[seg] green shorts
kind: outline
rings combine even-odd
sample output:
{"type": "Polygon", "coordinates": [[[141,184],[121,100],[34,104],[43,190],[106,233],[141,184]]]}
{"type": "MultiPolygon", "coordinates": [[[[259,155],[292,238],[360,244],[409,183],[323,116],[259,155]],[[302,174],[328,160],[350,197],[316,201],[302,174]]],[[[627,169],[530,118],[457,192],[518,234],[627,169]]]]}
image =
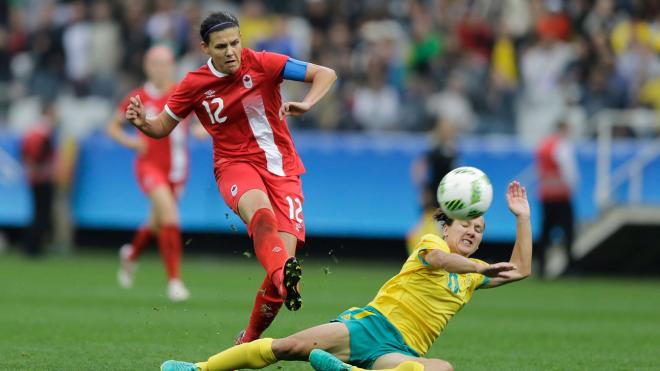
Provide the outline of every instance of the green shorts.
{"type": "Polygon", "coordinates": [[[398,329],[384,316],[374,308],[370,306],[362,308],[352,308],[347,310],[340,314],[334,322],[340,322],[346,325],[349,331],[350,337],[350,356],[349,363],[360,368],[371,369],[372,365],[380,356],[391,353],[399,353],[415,357],[419,357],[418,353],[407,345],[398,329]]]}

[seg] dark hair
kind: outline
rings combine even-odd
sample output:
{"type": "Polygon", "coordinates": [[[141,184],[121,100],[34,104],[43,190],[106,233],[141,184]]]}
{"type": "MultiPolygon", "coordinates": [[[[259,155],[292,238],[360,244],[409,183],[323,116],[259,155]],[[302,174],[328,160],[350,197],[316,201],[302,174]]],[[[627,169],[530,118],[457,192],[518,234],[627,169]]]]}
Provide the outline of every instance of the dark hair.
{"type": "Polygon", "coordinates": [[[442,226],[446,225],[450,226],[453,224],[454,220],[448,216],[443,212],[441,208],[437,208],[433,215],[434,219],[442,225],[442,226]]]}
{"type": "MultiPolygon", "coordinates": [[[[448,216],[443,212],[441,208],[437,208],[433,216],[437,223],[438,222],[439,222],[441,226],[448,225],[446,226],[450,226],[453,224],[454,220],[448,216]]],[[[484,221],[484,231],[485,229],[485,219],[484,221]]]]}
{"type": "Polygon", "coordinates": [[[213,32],[224,30],[224,29],[234,27],[239,27],[239,22],[236,16],[228,12],[221,11],[210,14],[202,23],[200,27],[200,35],[204,43],[208,43],[210,34],[213,32]]]}

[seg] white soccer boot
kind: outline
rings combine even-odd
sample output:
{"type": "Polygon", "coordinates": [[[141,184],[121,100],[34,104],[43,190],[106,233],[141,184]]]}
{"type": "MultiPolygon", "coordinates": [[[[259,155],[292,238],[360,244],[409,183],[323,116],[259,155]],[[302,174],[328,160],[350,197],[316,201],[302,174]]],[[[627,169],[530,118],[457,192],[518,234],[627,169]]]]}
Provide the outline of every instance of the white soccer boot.
{"type": "Polygon", "coordinates": [[[134,275],[135,271],[137,267],[136,263],[128,259],[134,247],[130,244],[124,244],[119,250],[120,265],[119,269],[117,273],[117,279],[120,286],[127,289],[133,287],[134,275]]]}
{"type": "Polygon", "coordinates": [[[183,283],[180,279],[173,279],[168,282],[168,297],[171,301],[176,302],[183,301],[187,300],[190,296],[189,292],[183,283]]]}

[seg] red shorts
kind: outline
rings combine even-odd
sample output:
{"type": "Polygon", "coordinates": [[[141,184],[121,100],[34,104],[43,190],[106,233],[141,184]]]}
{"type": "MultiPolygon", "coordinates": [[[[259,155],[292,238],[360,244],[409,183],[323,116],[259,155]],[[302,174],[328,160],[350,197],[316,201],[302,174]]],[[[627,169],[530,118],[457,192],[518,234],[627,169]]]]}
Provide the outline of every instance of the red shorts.
{"type": "Polygon", "coordinates": [[[158,187],[164,185],[170,188],[170,189],[177,198],[181,194],[185,183],[185,181],[175,182],[170,181],[167,173],[161,169],[152,165],[146,164],[137,164],[135,168],[138,183],[142,191],[147,195],[153,190],[158,187]]]}
{"type": "Polygon", "coordinates": [[[254,189],[262,190],[268,196],[278,223],[278,231],[290,233],[296,237],[300,246],[305,240],[305,227],[302,209],[304,201],[300,176],[279,176],[245,162],[237,162],[216,167],[215,174],[219,190],[226,204],[239,216],[238,203],[242,195],[247,191],[254,189]]]}

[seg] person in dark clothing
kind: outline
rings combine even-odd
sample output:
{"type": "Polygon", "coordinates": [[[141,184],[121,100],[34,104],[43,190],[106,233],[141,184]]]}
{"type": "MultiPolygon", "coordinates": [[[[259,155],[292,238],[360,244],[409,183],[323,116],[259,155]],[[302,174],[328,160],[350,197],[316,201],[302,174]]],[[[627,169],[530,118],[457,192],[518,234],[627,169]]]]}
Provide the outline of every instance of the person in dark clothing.
{"type": "Polygon", "coordinates": [[[21,156],[30,188],[33,201],[32,206],[33,213],[31,221],[26,230],[24,252],[29,256],[35,257],[42,254],[45,236],[51,231],[54,188],[55,162],[55,148],[53,131],[56,120],[56,111],[53,103],[45,103],[40,120],[31,128],[27,131],[23,139],[21,149],[21,156]]]}
{"type": "Polygon", "coordinates": [[[420,189],[420,201],[422,212],[416,225],[406,234],[406,242],[408,253],[412,252],[420,238],[425,234],[431,233],[440,234],[440,229],[433,216],[439,206],[436,197],[438,185],[444,176],[455,167],[456,149],[456,126],[449,121],[440,119],[432,131],[432,146],[413,166],[413,176],[420,189]]]}
{"type": "Polygon", "coordinates": [[[544,277],[546,272],[545,255],[547,249],[551,243],[551,234],[555,228],[559,228],[563,234],[563,240],[568,263],[567,268],[571,267],[573,263],[572,254],[572,246],[574,239],[574,211],[572,198],[578,179],[575,151],[569,139],[569,126],[564,122],[560,122],[557,126],[557,130],[541,142],[536,153],[536,159],[539,176],[539,196],[542,208],[542,233],[538,247],[539,251],[534,255],[538,258],[540,278],[544,277]]]}

